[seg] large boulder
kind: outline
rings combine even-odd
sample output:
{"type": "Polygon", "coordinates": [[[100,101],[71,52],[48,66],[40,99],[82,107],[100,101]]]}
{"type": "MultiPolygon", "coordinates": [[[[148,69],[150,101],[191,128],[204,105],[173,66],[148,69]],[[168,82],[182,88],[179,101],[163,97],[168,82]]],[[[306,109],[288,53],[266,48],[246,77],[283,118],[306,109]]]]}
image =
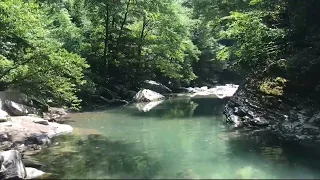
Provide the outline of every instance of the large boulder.
{"type": "Polygon", "coordinates": [[[161,100],[166,98],[162,95],[156,92],[152,91],[148,89],[144,89],[140,90],[134,97],[133,100],[135,102],[149,102],[161,100]]]}
{"type": "Polygon", "coordinates": [[[1,179],[24,179],[26,176],[27,175],[25,167],[22,161],[22,156],[19,151],[15,150],[8,150],[10,151],[5,151],[0,153],[1,170],[0,171],[1,175],[1,179]]]}
{"type": "Polygon", "coordinates": [[[163,94],[168,94],[172,92],[173,91],[164,85],[160,83],[150,80],[146,80],[143,85],[142,88],[151,90],[158,93],[163,94]]]}
{"type": "Polygon", "coordinates": [[[14,116],[23,116],[29,114],[40,114],[40,111],[38,109],[28,106],[11,101],[7,100],[6,102],[5,100],[5,104],[6,106],[14,116]]]}
{"type": "Polygon", "coordinates": [[[301,99],[294,104],[291,102],[281,100],[279,97],[273,96],[267,96],[257,92],[252,88],[247,88],[248,85],[240,88],[225,106],[224,113],[226,116],[226,122],[230,124],[230,127],[241,129],[255,129],[272,131],[272,133],[277,135],[284,139],[291,141],[296,141],[301,144],[313,146],[320,144],[320,112],[313,107],[302,104],[306,102],[301,99]]]}
{"type": "Polygon", "coordinates": [[[16,102],[20,104],[32,105],[30,104],[32,104],[30,99],[24,94],[22,93],[11,89],[11,90],[0,91],[0,109],[4,109],[5,103],[5,101],[9,100],[12,101],[16,102]]]}

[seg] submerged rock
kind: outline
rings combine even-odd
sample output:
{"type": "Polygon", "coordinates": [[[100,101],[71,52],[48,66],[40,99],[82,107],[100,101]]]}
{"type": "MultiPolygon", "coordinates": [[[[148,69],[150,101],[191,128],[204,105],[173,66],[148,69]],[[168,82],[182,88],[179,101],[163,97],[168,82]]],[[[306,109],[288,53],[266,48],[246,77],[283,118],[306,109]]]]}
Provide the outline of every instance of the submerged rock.
{"type": "Polygon", "coordinates": [[[264,172],[260,170],[250,166],[246,166],[241,168],[236,171],[237,178],[242,179],[255,179],[261,177],[265,177],[264,172]]]}
{"type": "Polygon", "coordinates": [[[30,142],[30,144],[47,145],[51,144],[51,141],[47,134],[32,134],[28,137],[27,138],[27,142],[30,142]]]}
{"type": "Polygon", "coordinates": [[[148,89],[144,89],[142,90],[141,90],[134,96],[133,101],[136,102],[149,102],[161,100],[166,98],[162,95],[156,92],[152,91],[148,89]]]}

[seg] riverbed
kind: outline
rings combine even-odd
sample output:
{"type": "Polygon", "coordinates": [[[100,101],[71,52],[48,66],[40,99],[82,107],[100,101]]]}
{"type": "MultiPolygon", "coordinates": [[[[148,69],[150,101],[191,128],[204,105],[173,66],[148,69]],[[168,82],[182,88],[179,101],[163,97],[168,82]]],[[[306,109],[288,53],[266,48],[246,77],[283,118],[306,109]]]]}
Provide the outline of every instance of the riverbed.
{"type": "Polygon", "coordinates": [[[320,158],[318,149],[299,146],[295,143],[283,141],[266,131],[254,134],[247,132],[232,130],[224,123],[223,109],[228,100],[211,97],[192,98],[185,97],[166,100],[147,112],[141,111],[134,105],[100,111],[78,113],[70,115],[66,122],[75,128],[74,134],[57,138],[52,146],[43,150],[41,154],[36,157],[40,162],[46,165],[42,170],[50,174],[46,178],[72,179],[123,178],[190,178],[274,178],[320,178],[320,158]]]}

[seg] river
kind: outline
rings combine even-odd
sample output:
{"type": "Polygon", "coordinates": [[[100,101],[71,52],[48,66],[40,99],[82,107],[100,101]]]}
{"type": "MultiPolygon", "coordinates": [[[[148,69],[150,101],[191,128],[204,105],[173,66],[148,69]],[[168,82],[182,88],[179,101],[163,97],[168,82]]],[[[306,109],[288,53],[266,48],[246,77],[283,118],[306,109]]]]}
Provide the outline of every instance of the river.
{"type": "Polygon", "coordinates": [[[268,132],[263,132],[252,135],[245,132],[230,130],[224,122],[223,109],[227,100],[209,97],[201,98],[177,98],[165,101],[148,112],[141,112],[134,105],[102,111],[78,113],[70,115],[66,122],[75,128],[73,134],[56,139],[52,146],[43,150],[36,158],[46,166],[41,170],[52,174],[46,178],[74,179],[124,178],[242,178],[320,178],[320,158],[318,149],[299,146],[295,143],[282,141],[268,132]]]}

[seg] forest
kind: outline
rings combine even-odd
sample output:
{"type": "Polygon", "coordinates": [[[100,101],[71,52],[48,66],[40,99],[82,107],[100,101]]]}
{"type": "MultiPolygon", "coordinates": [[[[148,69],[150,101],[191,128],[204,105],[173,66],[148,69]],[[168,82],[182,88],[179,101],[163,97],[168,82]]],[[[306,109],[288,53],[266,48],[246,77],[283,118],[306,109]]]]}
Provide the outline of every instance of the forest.
{"type": "Polygon", "coordinates": [[[275,96],[282,96],[286,87],[292,90],[287,92],[299,93],[303,96],[313,97],[312,94],[318,92],[319,74],[319,30],[320,24],[318,12],[320,8],[320,1],[314,0],[303,1],[279,0],[0,0],[0,90],[16,89],[44,104],[50,102],[75,108],[98,102],[101,97],[108,100],[113,98],[130,99],[130,91],[137,91],[145,79],[152,79],[172,87],[212,84],[216,82],[218,74],[226,70],[244,76],[250,84],[263,93],[275,96]]]}

